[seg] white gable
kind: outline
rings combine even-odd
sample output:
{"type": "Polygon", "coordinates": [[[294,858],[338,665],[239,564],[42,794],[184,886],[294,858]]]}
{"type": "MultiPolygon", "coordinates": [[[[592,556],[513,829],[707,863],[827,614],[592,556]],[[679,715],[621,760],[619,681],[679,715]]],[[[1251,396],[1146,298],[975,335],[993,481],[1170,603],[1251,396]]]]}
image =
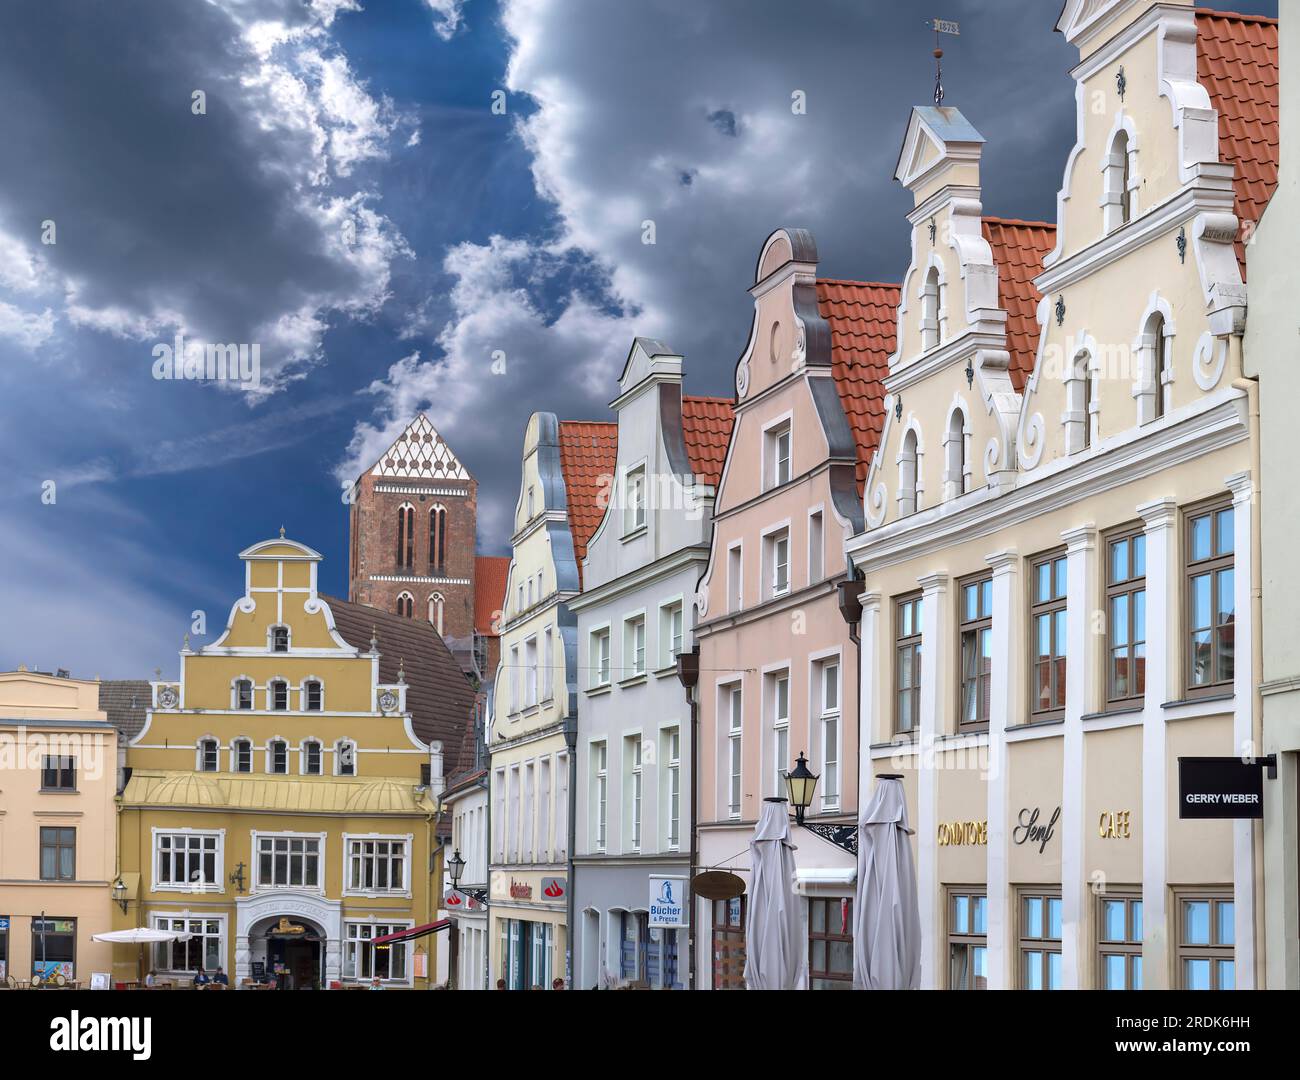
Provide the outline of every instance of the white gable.
{"type": "Polygon", "coordinates": [[[381,457],[371,470],[371,474],[378,477],[394,477],[468,481],[470,476],[449,446],[422,412],[416,418],[381,457]]]}

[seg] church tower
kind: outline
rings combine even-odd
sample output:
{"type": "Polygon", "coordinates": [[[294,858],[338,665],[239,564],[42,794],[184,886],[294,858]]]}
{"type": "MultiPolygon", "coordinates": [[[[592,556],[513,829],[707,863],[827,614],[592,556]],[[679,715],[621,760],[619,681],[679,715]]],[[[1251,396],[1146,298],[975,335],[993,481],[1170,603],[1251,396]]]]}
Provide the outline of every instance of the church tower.
{"type": "Polygon", "coordinates": [[[376,463],[356,479],[350,511],[349,600],[408,617],[431,622],[452,648],[470,649],[475,623],[475,556],[477,483],[423,413],[419,414],[376,463]]]}

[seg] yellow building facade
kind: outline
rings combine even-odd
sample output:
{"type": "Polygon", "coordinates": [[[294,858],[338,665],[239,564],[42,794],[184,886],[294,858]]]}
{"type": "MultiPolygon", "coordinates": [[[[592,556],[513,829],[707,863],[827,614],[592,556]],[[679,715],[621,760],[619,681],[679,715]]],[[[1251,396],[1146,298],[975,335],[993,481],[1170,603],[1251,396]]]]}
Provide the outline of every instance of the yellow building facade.
{"type": "MultiPolygon", "coordinates": [[[[120,870],[128,901],[116,924],[180,931],[190,939],[156,947],[146,966],[181,979],[221,965],[234,983],[276,975],[282,987],[322,987],[381,979],[387,987],[427,988],[436,965],[434,934],[376,946],[372,939],[433,924],[440,903],[441,857],[435,838],[442,777],[442,747],[419,717],[414,698],[441,694],[443,705],[473,698],[453,665],[446,691],[432,684],[449,673],[429,666],[426,656],[447,651],[430,626],[317,594],[319,553],[283,537],[242,551],[246,586],[218,640],[203,647],[182,649],[179,681],[155,681],[144,726],[127,744],[125,782],[119,801],[120,870]]],[[[138,954],[125,946],[114,959],[118,979],[134,974],[138,954]]]]}

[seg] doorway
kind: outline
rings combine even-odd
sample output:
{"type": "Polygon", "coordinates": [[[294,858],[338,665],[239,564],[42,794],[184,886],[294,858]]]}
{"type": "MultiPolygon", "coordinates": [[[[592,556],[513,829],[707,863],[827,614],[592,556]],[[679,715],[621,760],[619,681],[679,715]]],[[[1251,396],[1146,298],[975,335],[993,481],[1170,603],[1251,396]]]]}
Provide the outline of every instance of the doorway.
{"type": "Polygon", "coordinates": [[[321,942],[316,936],[291,938],[272,935],[267,936],[267,972],[276,976],[280,989],[321,989],[321,942]]]}

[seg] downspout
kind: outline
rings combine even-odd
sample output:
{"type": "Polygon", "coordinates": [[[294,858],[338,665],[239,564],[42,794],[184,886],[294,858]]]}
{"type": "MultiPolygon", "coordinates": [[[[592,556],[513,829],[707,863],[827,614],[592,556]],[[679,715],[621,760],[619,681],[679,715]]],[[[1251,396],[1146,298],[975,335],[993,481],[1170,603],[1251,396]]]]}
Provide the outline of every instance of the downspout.
{"type": "Polygon", "coordinates": [[[565,979],[567,988],[574,989],[573,956],[573,944],[575,929],[576,864],[574,860],[576,832],[576,799],[577,791],[576,768],[577,718],[575,713],[566,720],[564,734],[567,748],[568,784],[568,820],[566,824],[566,866],[568,877],[566,905],[565,979]]]}
{"type": "MultiPolygon", "coordinates": [[[[1263,693],[1262,545],[1260,411],[1258,381],[1245,377],[1232,380],[1234,388],[1242,390],[1247,395],[1250,464],[1252,481],[1251,516],[1251,570],[1252,690],[1252,738],[1257,748],[1263,748],[1263,693]]],[[[1256,947],[1256,986],[1266,990],[1266,947],[1256,947]]],[[[1256,889],[1255,924],[1261,936],[1265,921],[1263,907],[1267,888],[1256,889]]],[[[1231,347],[1235,355],[1230,358],[1234,370],[1242,370],[1242,338],[1238,333],[1231,336],[1231,347]]],[[[1263,867],[1262,829],[1252,829],[1252,842],[1258,867],[1263,867]]],[[[1267,946],[1267,941],[1260,941],[1259,946],[1267,946]]]]}
{"type": "MultiPolygon", "coordinates": [[[[697,690],[699,674],[700,646],[695,641],[690,652],[680,653],[677,658],[677,675],[683,686],[689,707],[690,737],[690,835],[688,876],[693,877],[698,864],[698,830],[697,826],[698,798],[698,697],[697,690]]],[[[697,915],[693,887],[688,890],[688,990],[696,989],[697,915]]]]}

